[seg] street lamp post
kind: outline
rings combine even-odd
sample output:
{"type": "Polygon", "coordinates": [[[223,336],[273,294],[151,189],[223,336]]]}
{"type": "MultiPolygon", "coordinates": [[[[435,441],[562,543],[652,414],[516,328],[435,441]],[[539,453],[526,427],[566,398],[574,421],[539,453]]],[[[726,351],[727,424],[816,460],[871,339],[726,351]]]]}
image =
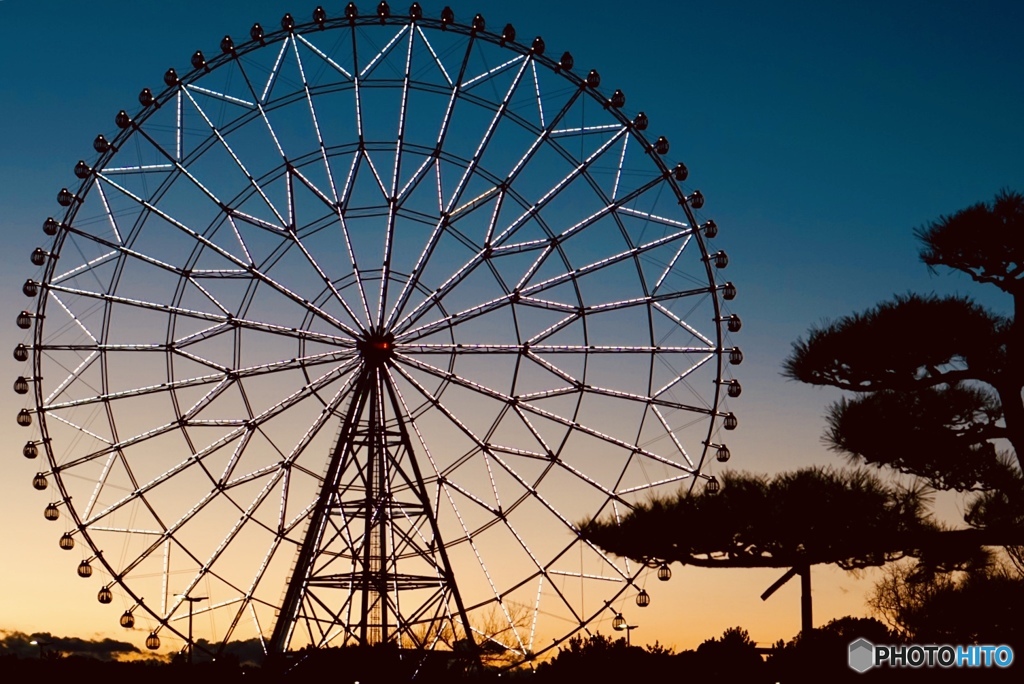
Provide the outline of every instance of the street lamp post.
{"type": "Polygon", "coordinates": [[[630,635],[631,631],[637,628],[637,625],[628,625],[625,619],[620,612],[613,620],[612,625],[613,629],[617,631],[626,631],[627,648],[631,646],[631,642],[630,635]]]}
{"type": "Polygon", "coordinates": [[[44,654],[44,648],[52,644],[52,642],[46,642],[33,639],[35,640],[30,641],[30,645],[35,645],[39,647],[39,658],[43,660],[44,654]]]}
{"type": "Polygon", "coordinates": [[[188,639],[188,662],[189,666],[193,665],[193,653],[194,649],[193,634],[193,610],[194,604],[209,599],[205,596],[195,597],[179,594],[178,597],[189,603],[188,639]]]}

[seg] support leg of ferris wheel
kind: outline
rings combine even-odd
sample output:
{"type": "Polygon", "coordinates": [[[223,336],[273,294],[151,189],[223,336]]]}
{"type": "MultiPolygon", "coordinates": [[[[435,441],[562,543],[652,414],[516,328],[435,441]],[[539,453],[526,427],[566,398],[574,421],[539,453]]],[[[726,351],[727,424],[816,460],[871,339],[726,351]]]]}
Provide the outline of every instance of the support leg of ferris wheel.
{"type": "Polygon", "coordinates": [[[448,599],[454,599],[458,620],[449,617],[455,646],[460,645],[455,623],[462,622],[463,643],[476,658],[476,648],[468,617],[415,454],[394,387],[382,363],[367,363],[353,389],[352,396],[298,555],[269,645],[270,652],[285,652],[300,618],[307,592],[313,587],[347,589],[360,596],[359,625],[344,625],[345,630],[361,646],[392,642],[400,642],[425,615],[428,601],[410,616],[398,610],[398,591],[433,587],[437,610],[433,623],[442,620],[448,599]],[[434,569],[434,576],[399,573],[395,558],[398,552],[388,540],[392,526],[411,515],[425,521],[432,541],[427,548],[416,547],[414,551],[434,569]],[[328,535],[331,517],[341,515],[362,519],[362,538],[350,542],[353,570],[341,573],[326,573],[321,558],[331,541],[337,541],[337,535],[328,535]],[[395,483],[418,499],[412,506],[396,502],[392,491],[395,483]],[[361,501],[343,500],[347,482],[357,481],[362,489],[361,501]],[[394,414],[393,425],[388,425],[386,402],[394,414]]]}

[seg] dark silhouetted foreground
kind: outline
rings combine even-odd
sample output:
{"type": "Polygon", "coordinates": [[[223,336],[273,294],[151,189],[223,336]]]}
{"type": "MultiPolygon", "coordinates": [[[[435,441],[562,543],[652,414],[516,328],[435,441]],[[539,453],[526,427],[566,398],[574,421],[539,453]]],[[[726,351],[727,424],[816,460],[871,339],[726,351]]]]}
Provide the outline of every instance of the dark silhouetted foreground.
{"type": "MultiPolygon", "coordinates": [[[[861,637],[880,645],[928,642],[910,642],[875,619],[846,617],[769,649],[757,648],[746,631],[738,627],[727,630],[719,637],[706,640],[697,649],[678,653],[656,644],[648,647],[627,646],[624,639],[613,639],[600,634],[573,638],[549,661],[514,670],[479,670],[451,654],[435,653],[425,660],[418,653],[385,647],[332,649],[289,654],[287,658],[264,663],[262,667],[241,666],[234,657],[188,667],[182,659],[172,663],[103,661],[83,656],[62,656],[54,651],[35,657],[0,655],[0,682],[60,681],[139,682],[146,684],[217,684],[328,681],[344,684],[393,684],[411,680],[431,684],[445,682],[530,682],[536,684],[559,684],[645,680],[673,682],[722,682],[752,684],[826,682],[830,684],[892,682],[965,682],[1020,681],[1021,664],[1017,663],[1007,669],[901,669],[875,668],[862,675],[851,670],[846,663],[849,643],[861,637]]],[[[1015,651],[1024,658],[1024,647],[1015,651]]]]}

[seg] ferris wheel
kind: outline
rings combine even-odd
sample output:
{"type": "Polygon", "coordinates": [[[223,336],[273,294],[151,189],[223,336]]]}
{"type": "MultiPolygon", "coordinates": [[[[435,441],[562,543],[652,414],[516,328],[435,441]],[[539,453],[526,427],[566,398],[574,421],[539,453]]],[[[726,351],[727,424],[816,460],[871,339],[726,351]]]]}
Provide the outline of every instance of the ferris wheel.
{"type": "Polygon", "coordinates": [[[35,305],[17,318],[29,335],[14,356],[31,368],[14,385],[29,400],[17,421],[33,431],[23,455],[47,460],[32,484],[53,496],[44,516],[65,525],[59,548],[82,554],[77,574],[94,580],[100,603],[119,603],[120,625],[148,630],[147,646],[259,640],[269,653],[311,647],[392,643],[404,648],[453,650],[466,645],[529,660],[588,625],[610,623],[629,604],[647,605],[646,568],[603,552],[579,536],[579,523],[596,516],[616,516],[659,493],[716,483],[705,461],[729,459],[721,432],[737,426],[727,403],[741,388],[725,371],[743,355],[726,340],[741,324],[726,308],[736,289],[716,276],[729,259],[709,246],[718,227],[697,217],[704,196],[686,186],[687,167],[670,161],[668,140],[648,134],[645,114],[627,115],[623,91],[602,91],[598,71],[577,72],[571,54],[551,55],[540,37],[520,43],[512,26],[488,30],[482,15],[460,24],[449,9],[429,19],[416,2],[402,15],[383,2],[368,14],[349,4],[340,17],[317,8],[308,22],[286,15],[272,31],[255,24],[245,42],[225,36],[215,54],[193,53],[189,72],[166,71],[163,89],[142,89],[138,111],[116,113],[116,132],[95,138],[96,158],[73,168],[81,183],[56,197],[65,212],[42,226],[51,243],[30,255],[39,272],[22,288],[35,305]]]}

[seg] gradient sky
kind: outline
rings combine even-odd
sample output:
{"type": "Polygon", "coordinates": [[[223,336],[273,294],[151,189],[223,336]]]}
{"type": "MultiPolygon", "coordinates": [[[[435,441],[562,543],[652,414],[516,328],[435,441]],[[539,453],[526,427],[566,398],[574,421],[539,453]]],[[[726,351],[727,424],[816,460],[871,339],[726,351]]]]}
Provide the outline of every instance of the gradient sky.
{"type": "MultiPolygon", "coordinates": [[[[646,111],[652,136],[665,135],[707,199],[703,213],[714,218],[722,230],[716,242],[731,256],[727,276],[740,290],[733,307],[745,324],[737,339],[747,358],[736,374],[745,387],[743,397],[733,403],[741,428],[730,436],[731,467],[762,472],[842,462],[820,445],[822,408],[837,394],[784,381],[778,371],[792,341],[814,323],[864,308],[895,293],[911,291],[970,294],[989,306],[1006,311],[1010,302],[955,275],[931,275],[917,260],[913,228],[1009,188],[1024,190],[1024,47],[1018,39],[1024,8],[1012,2],[944,3],[860,3],[844,9],[817,2],[540,2],[498,3],[451,1],[459,20],[482,11],[490,26],[513,22],[521,38],[542,34],[551,54],[571,50],[578,70],[599,69],[604,87],[626,91],[629,111],[646,111]]],[[[185,69],[195,48],[213,52],[224,33],[245,37],[253,20],[274,27],[285,10],[304,17],[315,6],[259,0],[224,2],[125,3],[108,0],[1,1],[0,18],[7,38],[0,44],[0,203],[4,236],[5,349],[24,340],[13,319],[25,304],[20,285],[34,270],[27,256],[43,239],[41,220],[59,210],[54,198],[60,186],[74,186],[73,165],[79,158],[92,159],[92,137],[111,132],[117,109],[134,109],[140,87],[157,87],[167,66],[185,69]]],[[[23,399],[8,391],[0,394],[7,448],[0,486],[0,536],[6,557],[0,565],[0,629],[125,638],[113,611],[97,605],[90,586],[74,575],[75,559],[57,549],[58,532],[41,514],[50,494],[33,491],[29,482],[37,467],[19,454],[26,435],[13,421],[23,399]]],[[[652,606],[630,620],[641,626],[633,639],[688,648],[732,625],[743,625],[761,644],[790,638],[799,630],[798,587],[793,582],[765,604],[757,597],[782,571],[710,571],[676,567],[673,583],[652,588],[652,606]]],[[[873,580],[822,567],[815,570],[815,621],[866,613],[862,596],[873,580]]],[[[427,2],[425,13],[437,16],[442,4],[427,2]]],[[[344,2],[325,5],[331,14],[340,13],[344,2]]],[[[10,358],[11,380],[21,368],[10,358]]]]}

